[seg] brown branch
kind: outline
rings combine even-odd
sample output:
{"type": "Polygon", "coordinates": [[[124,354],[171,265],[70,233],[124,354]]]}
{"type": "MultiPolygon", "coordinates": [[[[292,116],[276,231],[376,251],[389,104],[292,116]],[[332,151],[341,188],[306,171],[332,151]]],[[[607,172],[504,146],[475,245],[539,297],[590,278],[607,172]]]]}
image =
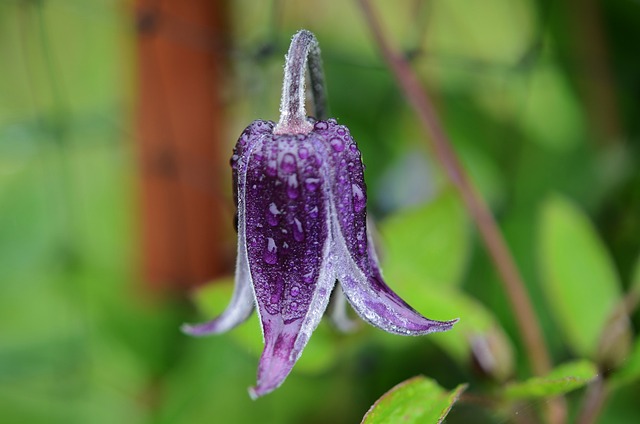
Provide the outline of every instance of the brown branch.
{"type": "Polygon", "coordinates": [[[609,392],[606,386],[606,382],[601,376],[589,385],[582,404],[576,423],[581,424],[592,424],[596,423],[601,412],[608,397],[609,392]]]}
{"type": "Polygon", "coordinates": [[[475,190],[455,153],[447,136],[438,118],[431,101],[405,58],[390,46],[368,0],[358,0],[365,16],[366,21],[381,52],[396,78],[409,102],[413,107],[428,134],[437,158],[460,194],[466,207],[474,220],[492,260],[499,274],[512,308],[532,370],[537,375],[542,375],[548,372],[551,364],[545,341],[543,337],[534,311],[518,269],[502,235],[492,215],[484,201],[475,190]]]}

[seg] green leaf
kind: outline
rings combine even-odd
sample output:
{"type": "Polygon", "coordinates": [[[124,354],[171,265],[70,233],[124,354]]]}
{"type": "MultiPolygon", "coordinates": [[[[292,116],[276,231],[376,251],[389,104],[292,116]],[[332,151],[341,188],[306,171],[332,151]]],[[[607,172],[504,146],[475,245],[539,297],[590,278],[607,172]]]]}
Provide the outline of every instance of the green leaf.
{"type": "MultiPolygon", "coordinates": [[[[334,342],[331,329],[325,323],[321,323],[315,331],[296,366],[293,371],[298,372],[317,373],[326,369],[333,364],[337,356],[338,345],[334,342]]],[[[233,279],[230,277],[214,281],[207,285],[196,290],[192,297],[205,320],[211,319],[224,311],[231,297],[233,289],[233,279]]],[[[259,320],[255,311],[246,322],[229,332],[229,337],[238,344],[248,349],[255,357],[259,357],[263,349],[263,343],[259,320]]]]}
{"type": "Polygon", "coordinates": [[[435,381],[422,376],[418,376],[398,384],[378,399],[365,415],[362,424],[403,423],[418,423],[422,424],[429,423],[441,423],[467,386],[466,384],[460,385],[451,391],[447,391],[439,386],[435,381]]]}
{"type": "Polygon", "coordinates": [[[611,379],[611,384],[614,386],[620,386],[640,380],[640,338],[637,338],[631,354],[627,357],[624,365],[614,373],[611,379]]]}
{"type": "Polygon", "coordinates": [[[468,220],[457,196],[452,190],[445,190],[431,202],[419,207],[401,212],[384,221],[379,228],[383,241],[381,254],[384,273],[391,280],[415,279],[429,286],[459,284],[469,253],[470,245],[468,220]]]}
{"type": "Polygon", "coordinates": [[[571,348],[580,356],[595,357],[598,341],[605,325],[614,307],[621,299],[619,280],[608,252],[587,217],[569,201],[559,196],[552,196],[543,205],[540,233],[540,257],[542,276],[542,282],[552,310],[571,348]]]}
{"type": "Polygon", "coordinates": [[[598,373],[596,366],[592,363],[584,360],[564,364],[551,371],[547,376],[541,377],[535,377],[522,382],[509,384],[504,390],[503,395],[509,399],[522,399],[541,398],[560,395],[574,390],[584,386],[597,377],[598,373]]]}
{"type": "Polygon", "coordinates": [[[639,255],[636,261],[631,279],[631,281],[630,290],[635,293],[640,294],[640,255],[639,255]]]}

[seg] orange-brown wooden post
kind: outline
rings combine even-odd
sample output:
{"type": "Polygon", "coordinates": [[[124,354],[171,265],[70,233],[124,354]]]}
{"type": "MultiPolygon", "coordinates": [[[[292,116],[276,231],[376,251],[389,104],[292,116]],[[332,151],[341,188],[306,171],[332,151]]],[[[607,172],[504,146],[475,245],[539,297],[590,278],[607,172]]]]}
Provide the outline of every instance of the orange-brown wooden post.
{"type": "Polygon", "coordinates": [[[136,14],[138,33],[138,52],[137,147],[140,181],[140,202],[141,254],[143,277],[155,288],[186,288],[205,281],[231,269],[233,257],[232,240],[232,225],[227,192],[230,188],[227,144],[223,142],[224,113],[221,95],[224,82],[228,35],[226,2],[219,0],[136,0],[136,14]]]}

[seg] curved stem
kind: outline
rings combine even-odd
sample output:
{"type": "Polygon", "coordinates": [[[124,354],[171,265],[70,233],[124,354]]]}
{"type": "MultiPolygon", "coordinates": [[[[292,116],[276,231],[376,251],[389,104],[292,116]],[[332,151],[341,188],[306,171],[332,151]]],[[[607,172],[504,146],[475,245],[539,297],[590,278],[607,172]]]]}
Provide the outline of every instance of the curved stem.
{"type": "Polygon", "coordinates": [[[317,119],[326,119],[327,110],[324,77],[319,45],[315,36],[310,31],[300,30],[293,37],[286,59],[280,110],[280,119],[274,130],[274,134],[305,134],[311,132],[313,125],[307,121],[305,103],[305,69],[308,65],[311,87],[314,103],[315,115],[317,119]]]}

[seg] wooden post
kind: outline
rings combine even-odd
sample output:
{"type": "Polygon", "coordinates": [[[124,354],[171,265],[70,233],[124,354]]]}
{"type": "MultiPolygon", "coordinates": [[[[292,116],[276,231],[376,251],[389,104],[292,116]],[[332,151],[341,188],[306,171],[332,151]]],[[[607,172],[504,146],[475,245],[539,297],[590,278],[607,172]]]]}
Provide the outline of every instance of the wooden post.
{"type": "Polygon", "coordinates": [[[136,0],[138,69],[137,146],[140,182],[141,267],[144,279],[154,288],[165,289],[186,288],[233,270],[232,207],[229,203],[230,192],[228,157],[230,152],[223,141],[224,113],[221,97],[227,53],[227,1],[197,0],[136,0]]]}

